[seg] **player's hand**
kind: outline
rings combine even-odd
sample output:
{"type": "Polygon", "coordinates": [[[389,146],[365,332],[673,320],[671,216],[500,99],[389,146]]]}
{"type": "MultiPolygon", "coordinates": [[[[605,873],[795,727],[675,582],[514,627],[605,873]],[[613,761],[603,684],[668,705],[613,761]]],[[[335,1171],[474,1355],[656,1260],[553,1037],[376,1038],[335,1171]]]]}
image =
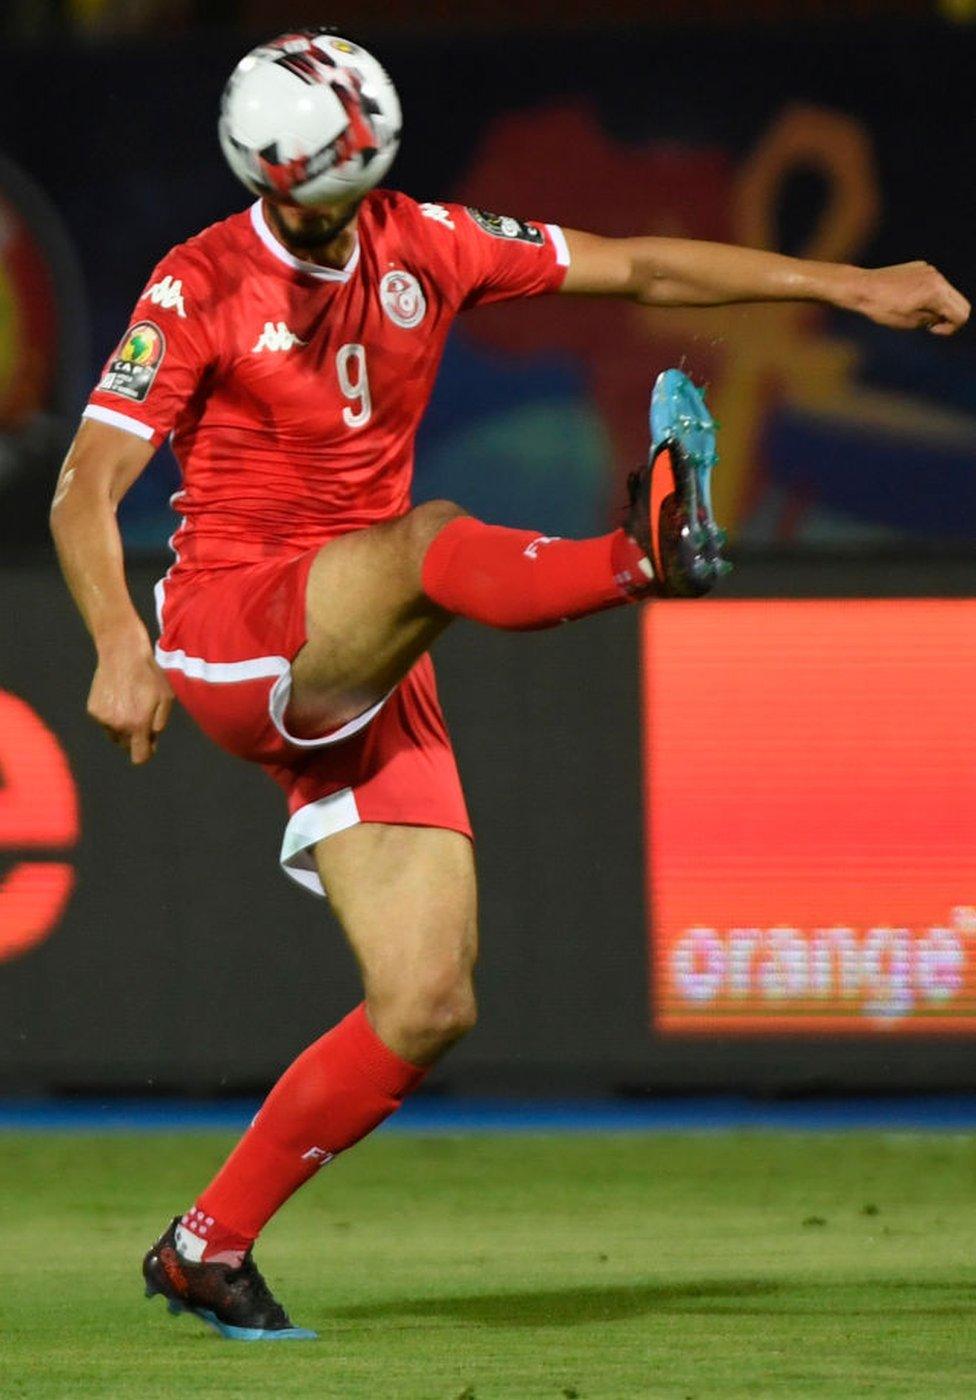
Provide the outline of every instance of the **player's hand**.
{"type": "Polygon", "coordinates": [[[970,303],[932,266],[923,260],[877,269],[859,269],[850,307],[881,325],[895,329],[926,329],[934,334],[946,336],[954,333],[967,323],[970,313],[970,303]]]}
{"type": "Polygon", "coordinates": [[[160,734],[168,721],[174,697],[164,673],[155,662],[146,638],[145,645],[134,646],[130,643],[100,648],[98,662],[88,699],[87,712],[103,729],[112,741],[127,750],[133,764],[144,764],[152,757],[160,734]]]}

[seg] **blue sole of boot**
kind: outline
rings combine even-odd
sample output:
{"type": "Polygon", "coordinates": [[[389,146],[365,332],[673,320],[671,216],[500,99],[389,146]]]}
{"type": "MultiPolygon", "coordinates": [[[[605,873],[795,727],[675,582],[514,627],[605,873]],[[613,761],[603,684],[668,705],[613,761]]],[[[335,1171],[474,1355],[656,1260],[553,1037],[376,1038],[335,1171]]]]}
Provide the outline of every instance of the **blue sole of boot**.
{"type": "Polygon", "coordinates": [[[711,497],[711,473],[717,461],[715,422],[707,408],[701,391],[682,371],[671,368],[659,374],[652,390],[649,414],[649,425],[653,454],[668,443],[677,442],[694,472],[697,503],[703,510],[708,524],[715,525],[711,497]]]}
{"type": "MultiPolygon", "coordinates": [[[[270,1330],[255,1328],[238,1327],[223,1322],[209,1309],[190,1307],[174,1299],[166,1299],[169,1314],[176,1316],[186,1313],[197,1317],[225,1339],[243,1342],[271,1342],[301,1340],[315,1340],[319,1335],[313,1330],[295,1327],[286,1329],[270,1330]]],[[[155,1296],[147,1291],[147,1297],[155,1296]]]]}

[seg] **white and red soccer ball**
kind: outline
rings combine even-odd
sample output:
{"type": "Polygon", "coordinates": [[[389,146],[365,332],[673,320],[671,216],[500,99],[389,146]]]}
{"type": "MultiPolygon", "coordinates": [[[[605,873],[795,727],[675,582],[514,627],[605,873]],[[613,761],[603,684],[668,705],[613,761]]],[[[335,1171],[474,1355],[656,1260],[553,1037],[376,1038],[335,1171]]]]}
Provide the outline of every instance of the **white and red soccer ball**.
{"type": "Polygon", "coordinates": [[[327,203],[360,196],[382,179],[397,153],[401,128],[401,110],[396,90],[380,63],[359,45],[328,31],[311,29],[282,36],[249,52],[238,64],[224,89],[218,130],[222,149],[234,173],[255,193],[289,199],[301,204],[327,203]]]}

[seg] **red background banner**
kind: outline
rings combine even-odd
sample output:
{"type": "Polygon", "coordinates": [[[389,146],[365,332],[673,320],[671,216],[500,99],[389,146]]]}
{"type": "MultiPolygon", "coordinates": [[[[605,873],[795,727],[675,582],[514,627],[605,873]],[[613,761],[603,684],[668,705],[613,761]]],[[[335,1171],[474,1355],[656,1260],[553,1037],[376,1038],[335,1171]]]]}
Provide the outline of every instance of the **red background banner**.
{"type": "Polygon", "coordinates": [[[976,603],[955,600],[775,601],[657,604],[644,609],[643,678],[646,844],[652,1020],[661,1033],[976,1033],[976,618],[976,603]]]}
{"type": "Polygon", "coordinates": [[[56,738],[24,700],[0,689],[0,862],[7,851],[32,853],[31,858],[18,860],[7,872],[0,869],[0,962],[24,954],[51,935],[63,915],[75,883],[75,867],[66,861],[52,859],[47,847],[71,848],[79,839],[78,799],[70,766],[56,738]]]}

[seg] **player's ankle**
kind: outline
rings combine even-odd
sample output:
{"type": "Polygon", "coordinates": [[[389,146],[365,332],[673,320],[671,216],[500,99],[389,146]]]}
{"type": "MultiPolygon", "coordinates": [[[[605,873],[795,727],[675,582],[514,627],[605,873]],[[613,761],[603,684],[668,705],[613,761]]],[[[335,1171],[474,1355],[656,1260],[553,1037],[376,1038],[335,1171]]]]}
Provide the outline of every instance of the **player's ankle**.
{"type": "Polygon", "coordinates": [[[622,528],[615,532],[611,549],[611,562],[616,583],[623,593],[638,600],[661,592],[655,577],[653,565],[644,547],[622,528]]]}
{"type": "Polygon", "coordinates": [[[190,1263],[222,1263],[234,1267],[238,1267],[253,1244],[253,1237],[245,1236],[225,1225],[195,1203],[180,1219],[175,1232],[176,1249],[181,1258],[190,1263]]]}

